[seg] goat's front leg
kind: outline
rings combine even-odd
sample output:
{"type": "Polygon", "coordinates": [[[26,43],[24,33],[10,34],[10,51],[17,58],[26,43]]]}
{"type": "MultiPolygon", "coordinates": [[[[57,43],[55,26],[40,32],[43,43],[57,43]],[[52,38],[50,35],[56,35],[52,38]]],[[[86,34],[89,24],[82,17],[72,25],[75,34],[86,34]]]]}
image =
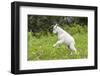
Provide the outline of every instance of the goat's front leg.
{"type": "Polygon", "coordinates": [[[63,44],[63,40],[60,40],[56,42],[53,46],[54,47],[59,46],[62,42],[63,44]]]}

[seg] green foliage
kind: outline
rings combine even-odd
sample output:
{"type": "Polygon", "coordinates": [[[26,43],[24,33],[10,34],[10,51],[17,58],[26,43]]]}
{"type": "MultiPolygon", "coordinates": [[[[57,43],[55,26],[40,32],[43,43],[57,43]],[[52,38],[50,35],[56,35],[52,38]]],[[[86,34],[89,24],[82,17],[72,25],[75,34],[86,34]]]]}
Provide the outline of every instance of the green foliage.
{"type": "Polygon", "coordinates": [[[86,25],[82,26],[81,26],[78,24],[71,24],[70,26],[66,25],[62,25],[65,27],[62,27],[64,30],[68,32],[72,35],[79,33],[84,34],[82,33],[87,33],[87,26],[86,25]]]}
{"type": "Polygon", "coordinates": [[[60,27],[63,27],[63,25],[67,25],[66,28],[68,26],[69,27],[73,25],[74,26],[75,26],[74,28],[73,26],[72,31],[74,29],[75,31],[75,28],[77,32],[77,28],[81,28],[80,26],[78,27],[79,26],[75,27],[77,26],[75,25],[79,25],[84,26],[85,25],[86,27],[87,23],[87,17],[79,17],[65,16],[50,16],[36,15],[28,15],[28,29],[29,33],[31,30],[35,36],[35,32],[36,33],[40,32],[39,33],[41,32],[45,34],[46,35],[49,33],[47,32],[52,33],[52,27],[53,29],[52,25],[55,25],[53,24],[58,23],[60,27]]]}

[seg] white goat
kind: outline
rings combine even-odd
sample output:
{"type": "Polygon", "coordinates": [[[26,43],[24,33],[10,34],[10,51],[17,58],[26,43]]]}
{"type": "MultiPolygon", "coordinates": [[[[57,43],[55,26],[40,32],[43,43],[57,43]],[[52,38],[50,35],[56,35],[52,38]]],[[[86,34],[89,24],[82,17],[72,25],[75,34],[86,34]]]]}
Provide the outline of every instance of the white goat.
{"type": "Polygon", "coordinates": [[[65,43],[68,47],[70,50],[75,51],[76,54],[76,49],[74,45],[75,45],[75,42],[73,37],[68,33],[58,26],[57,25],[57,24],[53,26],[53,33],[57,34],[58,38],[58,41],[52,46],[54,47],[58,46],[60,44],[65,43]]]}

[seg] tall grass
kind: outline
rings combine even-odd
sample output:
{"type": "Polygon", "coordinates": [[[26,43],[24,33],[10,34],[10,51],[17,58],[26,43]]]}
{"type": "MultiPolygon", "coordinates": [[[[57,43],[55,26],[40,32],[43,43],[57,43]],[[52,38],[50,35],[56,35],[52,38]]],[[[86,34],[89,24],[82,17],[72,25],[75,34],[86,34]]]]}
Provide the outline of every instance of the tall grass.
{"type": "Polygon", "coordinates": [[[27,57],[28,55],[28,60],[54,60],[58,59],[56,60],[61,59],[76,59],[87,58],[88,56],[88,47],[87,47],[88,45],[87,38],[88,40],[87,35],[87,27],[83,26],[85,27],[79,25],[75,26],[76,25],[72,26],[68,26],[63,28],[62,26],[62,28],[66,31],[70,33],[74,38],[76,43],[75,46],[77,50],[77,54],[72,54],[74,55],[69,54],[71,53],[71,50],[68,49],[67,46],[66,47],[63,43],[60,47],[56,48],[58,47],[53,47],[53,43],[54,45],[57,40],[57,36],[53,34],[48,33],[48,35],[43,35],[41,34],[40,36],[40,33],[37,33],[36,36],[32,35],[32,32],[28,32],[28,53],[27,57]]]}

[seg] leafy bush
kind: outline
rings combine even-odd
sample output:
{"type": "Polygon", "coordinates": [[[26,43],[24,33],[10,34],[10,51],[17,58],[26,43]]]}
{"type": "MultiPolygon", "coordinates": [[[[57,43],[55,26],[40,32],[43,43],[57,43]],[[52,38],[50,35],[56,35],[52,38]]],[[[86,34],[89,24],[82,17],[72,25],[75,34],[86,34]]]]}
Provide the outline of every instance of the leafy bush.
{"type": "Polygon", "coordinates": [[[83,25],[85,26],[81,26],[77,24],[73,24],[69,26],[68,25],[64,25],[64,27],[62,27],[63,29],[72,35],[79,33],[81,33],[82,34],[87,32],[87,26],[83,25]]]}
{"type": "Polygon", "coordinates": [[[52,25],[56,24],[55,23],[59,24],[60,27],[62,27],[66,28],[67,27],[63,25],[65,25],[69,26],[69,27],[73,25],[75,28],[72,27],[72,31],[74,32],[78,32],[77,31],[78,26],[76,28],[76,24],[77,25],[79,25],[79,29],[82,25],[82,28],[85,24],[87,27],[87,23],[88,19],[87,17],[81,17],[67,16],[54,16],[40,15],[28,15],[28,32],[32,31],[34,33],[40,32],[38,33],[42,32],[46,34],[44,35],[47,35],[47,32],[52,33],[52,25]]]}

